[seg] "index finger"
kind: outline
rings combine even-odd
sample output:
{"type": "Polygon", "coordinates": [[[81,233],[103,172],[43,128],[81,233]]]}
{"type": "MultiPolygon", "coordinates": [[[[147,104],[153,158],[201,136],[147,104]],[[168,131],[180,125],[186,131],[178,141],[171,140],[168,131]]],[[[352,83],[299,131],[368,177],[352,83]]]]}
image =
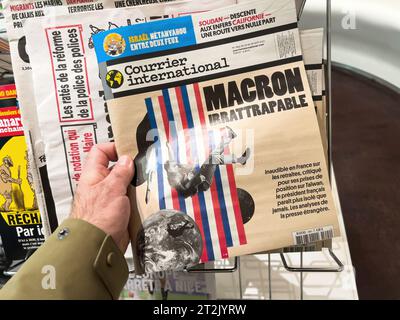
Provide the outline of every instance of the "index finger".
{"type": "Polygon", "coordinates": [[[108,168],[109,162],[117,160],[117,155],[114,143],[106,143],[93,146],[86,158],[79,181],[90,185],[96,184],[103,180],[110,172],[108,168]]]}
{"type": "Polygon", "coordinates": [[[117,156],[116,148],[115,147],[115,143],[111,142],[107,143],[99,144],[93,146],[85,161],[85,167],[93,167],[102,166],[106,168],[108,168],[109,162],[112,161],[116,161],[118,157],[117,156]]]}

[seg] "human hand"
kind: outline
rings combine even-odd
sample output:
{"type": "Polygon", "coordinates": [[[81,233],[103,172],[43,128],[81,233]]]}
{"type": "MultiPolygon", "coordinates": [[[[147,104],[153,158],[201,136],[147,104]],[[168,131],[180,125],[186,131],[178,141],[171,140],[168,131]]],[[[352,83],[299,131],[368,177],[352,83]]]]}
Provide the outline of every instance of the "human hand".
{"type": "Polygon", "coordinates": [[[93,146],[86,159],[74,198],[73,206],[71,214],[71,218],[82,219],[92,224],[111,236],[123,253],[126,251],[129,241],[128,225],[130,216],[130,203],[127,195],[127,188],[133,177],[134,171],[133,160],[128,156],[121,156],[116,164],[112,168],[108,168],[109,162],[118,160],[114,143],[106,143],[93,146]]]}

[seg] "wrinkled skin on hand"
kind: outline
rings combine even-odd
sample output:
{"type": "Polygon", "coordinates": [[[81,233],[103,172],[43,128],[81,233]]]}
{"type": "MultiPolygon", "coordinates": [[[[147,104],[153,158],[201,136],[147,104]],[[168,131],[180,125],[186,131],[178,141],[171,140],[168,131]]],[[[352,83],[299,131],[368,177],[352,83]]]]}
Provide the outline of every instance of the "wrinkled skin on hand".
{"type": "Polygon", "coordinates": [[[92,224],[111,236],[122,252],[125,252],[129,243],[128,225],[130,217],[130,203],[127,194],[127,188],[133,178],[134,168],[132,159],[128,156],[121,156],[116,164],[110,168],[109,163],[117,160],[117,155],[114,143],[107,143],[94,146],[88,155],[86,159],[75,195],[71,214],[71,218],[82,219],[92,224]]]}

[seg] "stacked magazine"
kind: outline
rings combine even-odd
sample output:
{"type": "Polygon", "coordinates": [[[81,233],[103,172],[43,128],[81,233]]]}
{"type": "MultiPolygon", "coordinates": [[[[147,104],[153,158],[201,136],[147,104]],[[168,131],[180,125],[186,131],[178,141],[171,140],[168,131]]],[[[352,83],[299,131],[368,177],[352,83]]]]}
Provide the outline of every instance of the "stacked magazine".
{"type": "Polygon", "coordinates": [[[119,155],[130,155],[134,160],[136,172],[129,191],[132,208],[130,231],[136,273],[184,269],[203,262],[294,246],[320,248],[319,244],[340,235],[329,182],[326,153],[327,148],[324,98],[323,51],[323,29],[299,31],[297,21],[298,0],[218,0],[152,1],[152,4],[133,6],[133,2],[108,0],[84,2],[32,1],[4,1],[5,16],[22,117],[37,198],[47,236],[68,216],[85,157],[95,143],[115,141],[119,155]]]}

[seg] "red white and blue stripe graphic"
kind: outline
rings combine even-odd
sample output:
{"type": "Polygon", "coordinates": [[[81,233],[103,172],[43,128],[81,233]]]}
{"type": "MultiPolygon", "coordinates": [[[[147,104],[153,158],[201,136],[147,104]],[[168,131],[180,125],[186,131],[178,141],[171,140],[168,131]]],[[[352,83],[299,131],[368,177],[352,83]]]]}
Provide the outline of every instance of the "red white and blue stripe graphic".
{"type": "MultiPolygon", "coordinates": [[[[157,151],[157,180],[158,202],[160,209],[175,209],[189,214],[196,222],[202,235],[203,243],[203,253],[200,261],[205,262],[228,257],[228,247],[246,244],[246,238],[237,193],[233,165],[218,165],[210,189],[204,192],[199,192],[191,197],[185,198],[169,185],[166,172],[163,165],[169,158],[166,144],[167,140],[173,150],[176,163],[189,164],[193,166],[197,172],[202,164],[208,159],[211,149],[221,142],[223,131],[217,130],[209,131],[206,126],[204,109],[198,84],[191,85],[162,90],[162,94],[158,97],[145,99],[147,109],[152,128],[156,129],[159,139],[157,151]]],[[[229,154],[228,147],[224,153],[229,154]]]]}

